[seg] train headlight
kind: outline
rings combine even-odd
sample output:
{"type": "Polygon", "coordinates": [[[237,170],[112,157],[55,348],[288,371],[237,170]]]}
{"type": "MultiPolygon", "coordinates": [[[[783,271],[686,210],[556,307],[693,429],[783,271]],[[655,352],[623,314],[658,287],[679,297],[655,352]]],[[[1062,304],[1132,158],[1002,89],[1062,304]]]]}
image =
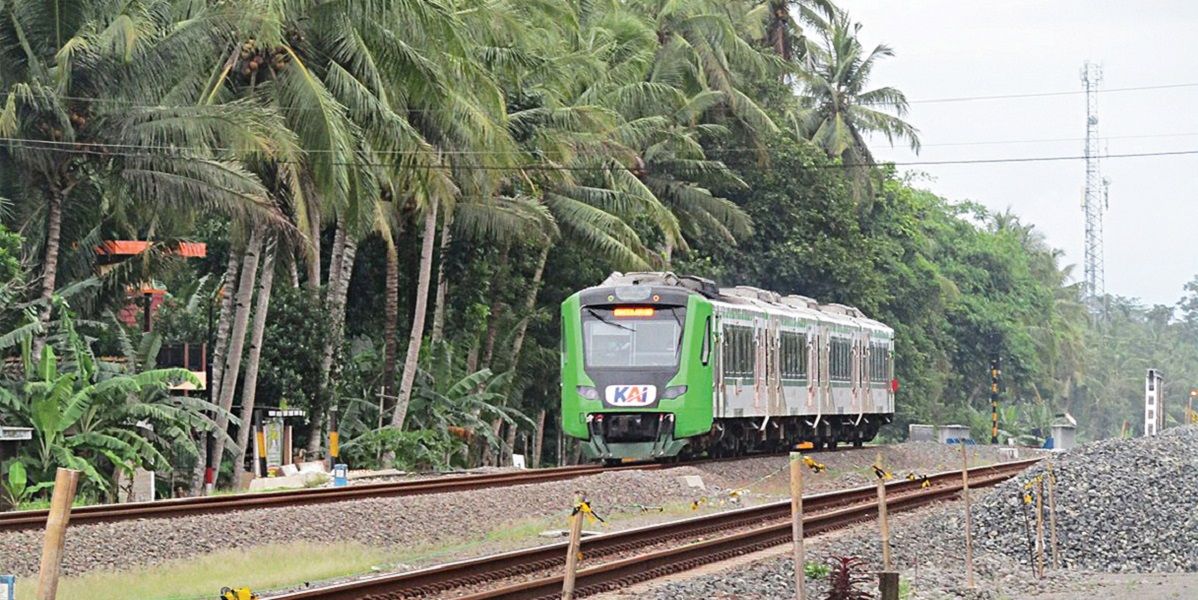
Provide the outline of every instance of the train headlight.
{"type": "Polygon", "coordinates": [[[599,400],[600,398],[599,391],[595,387],[587,386],[580,386],[582,385],[576,387],[577,393],[584,398],[592,400],[599,400]]]}
{"type": "Polygon", "coordinates": [[[665,388],[661,398],[665,399],[673,399],[678,397],[687,392],[688,387],[685,384],[680,386],[672,386],[665,388]]]}

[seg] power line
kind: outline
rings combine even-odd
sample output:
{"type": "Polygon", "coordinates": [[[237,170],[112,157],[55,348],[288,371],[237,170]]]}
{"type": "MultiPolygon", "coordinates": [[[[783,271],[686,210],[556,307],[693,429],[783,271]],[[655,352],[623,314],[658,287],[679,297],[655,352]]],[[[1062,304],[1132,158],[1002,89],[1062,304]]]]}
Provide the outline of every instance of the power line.
{"type": "MultiPolygon", "coordinates": [[[[909,100],[908,104],[951,103],[1065,96],[1083,95],[1085,90],[1062,90],[1056,91],[932,98],[909,100]]],[[[146,104],[114,98],[61,95],[53,95],[59,100],[108,104],[131,108],[162,109],[194,108],[198,105],[178,105],[146,104]]],[[[1198,87],[1198,82],[1123,87],[1099,90],[1100,94],[1191,88],[1198,87]]],[[[319,109],[303,107],[275,106],[273,109],[284,113],[299,112],[324,112],[319,109]]],[[[414,108],[401,108],[396,112],[405,113],[426,113],[443,112],[443,109],[414,108]]],[[[15,93],[0,90],[0,98],[4,98],[15,93]]]]}
{"type": "MultiPolygon", "coordinates": [[[[7,142],[20,149],[77,154],[139,158],[163,158],[173,160],[194,160],[203,159],[202,154],[212,150],[207,148],[163,147],[165,152],[145,152],[111,151],[107,145],[95,143],[80,143],[0,137],[0,142],[7,142]],[[191,150],[198,154],[181,154],[191,150]]],[[[570,166],[534,163],[519,165],[473,165],[405,164],[397,162],[360,161],[332,161],[334,166],[387,167],[401,166],[412,169],[449,169],[504,171],[533,170],[556,171],[588,171],[597,172],[617,170],[623,168],[615,165],[570,166]]],[[[896,167],[980,164],[997,164],[1051,162],[1085,160],[1086,154],[1078,155],[1065,155],[972,159],[926,160],[865,163],[834,163],[808,166],[815,169],[834,169],[891,166],[896,167]]],[[[1104,154],[1102,159],[1115,159],[1198,155],[1198,149],[1187,150],[1104,154]]],[[[287,160],[273,160],[281,164],[304,164],[299,161],[287,160]]],[[[155,148],[125,145],[126,148],[140,149],[155,148]]]]}
{"type": "MultiPolygon", "coordinates": [[[[1027,93],[937,98],[909,100],[907,104],[951,103],[975,101],[982,101],[1047,97],[1062,96],[1071,96],[1085,94],[1085,90],[1073,90],[1069,91],[1062,91],[1027,93]]],[[[1113,88],[1098,90],[1100,94],[1141,91],[1198,87],[1198,82],[1185,83],[1113,88]]]]}
{"type": "MultiPolygon", "coordinates": [[[[965,146],[1006,145],[1037,143],[1074,142],[1085,141],[1086,137],[1063,137],[1061,138],[1036,138],[1009,140],[977,141],[947,142],[943,143],[921,144],[921,148],[932,147],[965,146]]],[[[1198,136],[1198,132],[1190,132],[1188,133],[1153,134],[1144,134],[1113,136],[1102,136],[1098,139],[1102,141],[1128,139],[1139,139],[1185,137],[1193,137],[1198,136]]]]}

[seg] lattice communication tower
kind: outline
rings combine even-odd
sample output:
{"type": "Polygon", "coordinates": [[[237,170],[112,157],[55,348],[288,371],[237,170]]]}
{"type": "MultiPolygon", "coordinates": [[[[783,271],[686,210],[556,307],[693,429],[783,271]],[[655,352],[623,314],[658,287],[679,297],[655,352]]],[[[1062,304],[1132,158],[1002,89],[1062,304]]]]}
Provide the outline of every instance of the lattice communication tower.
{"type": "Polygon", "coordinates": [[[1084,294],[1086,304],[1093,316],[1100,318],[1103,312],[1105,293],[1103,256],[1103,213],[1106,208],[1109,182],[1101,176],[1097,109],[1098,89],[1103,77],[1102,66],[1086,61],[1081,72],[1081,79],[1086,92],[1087,122],[1085,145],[1085,185],[1083,206],[1085,227],[1084,278],[1084,294]]]}

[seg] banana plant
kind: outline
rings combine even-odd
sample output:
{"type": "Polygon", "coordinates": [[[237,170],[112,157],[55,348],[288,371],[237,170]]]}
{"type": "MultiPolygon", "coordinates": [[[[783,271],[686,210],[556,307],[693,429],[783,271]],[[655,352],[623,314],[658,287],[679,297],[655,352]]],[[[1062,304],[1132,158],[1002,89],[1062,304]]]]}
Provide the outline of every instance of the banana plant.
{"type": "MultiPolygon", "coordinates": [[[[51,481],[58,466],[82,471],[85,484],[105,493],[111,489],[110,481],[118,472],[139,468],[167,468],[170,464],[164,453],[181,442],[190,443],[192,431],[212,429],[213,406],[201,399],[170,395],[170,385],[186,381],[198,386],[199,380],[187,370],[145,368],[152,363],[128,359],[124,365],[99,361],[91,351],[90,341],[75,330],[74,319],[64,300],[53,302],[58,319],[50,323],[47,340],[36,359],[31,357],[31,344],[22,343],[23,376],[15,380],[0,380],[0,412],[6,423],[33,428],[33,440],[19,451],[17,473],[11,465],[5,491],[11,496],[35,494],[51,481]]],[[[154,343],[142,343],[143,348],[154,348],[154,343]]]]}
{"type": "Polygon", "coordinates": [[[46,481],[30,485],[25,465],[18,460],[10,460],[6,470],[7,474],[0,482],[0,509],[14,508],[29,500],[38,492],[53,486],[53,481],[46,481]]]}

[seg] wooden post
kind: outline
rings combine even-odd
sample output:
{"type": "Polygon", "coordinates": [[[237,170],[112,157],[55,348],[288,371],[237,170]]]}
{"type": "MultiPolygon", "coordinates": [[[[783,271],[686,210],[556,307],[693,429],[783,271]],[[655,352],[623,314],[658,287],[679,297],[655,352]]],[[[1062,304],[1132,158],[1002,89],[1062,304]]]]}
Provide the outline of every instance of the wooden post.
{"type": "Polygon", "coordinates": [[[1053,569],[1060,569],[1060,564],[1057,540],[1056,523],[1055,488],[1055,476],[1053,475],[1052,462],[1047,462],[1048,484],[1049,510],[1050,535],[1053,569]]]}
{"type": "Polygon", "coordinates": [[[575,495],[570,525],[570,531],[566,562],[566,569],[563,582],[562,600],[573,600],[575,580],[580,543],[582,526],[584,516],[581,510],[583,497],[580,492],[575,495]]]}
{"type": "MultiPolygon", "coordinates": [[[[885,479],[882,477],[878,477],[877,486],[879,524],[880,529],[883,563],[883,571],[890,571],[891,569],[888,518],[887,514],[886,491],[885,479]]],[[[882,455],[880,451],[877,455],[876,467],[881,468],[882,462],[882,455]]]]}
{"type": "Polygon", "coordinates": [[[796,600],[805,600],[805,556],[803,524],[802,483],[802,454],[798,452],[790,452],[790,486],[792,517],[793,554],[795,571],[796,600]]]}
{"type": "Polygon", "coordinates": [[[968,474],[969,463],[966,445],[963,441],[961,445],[963,463],[962,472],[962,497],[964,502],[965,522],[965,558],[966,582],[969,589],[974,588],[974,578],[972,536],[972,524],[970,498],[968,474]]]}
{"type": "Polygon", "coordinates": [[[892,571],[883,571],[879,573],[879,590],[880,600],[899,600],[900,582],[900,577],[898,572],[892,571]]]}
{"type": "Polygon", "coordinates": [[[65,538],[65,532],[69,522],[71,508],[76,491],[79,471],[61,468],[57,468],[47,524],[38,581],[37,600],[55,600],[65,538]]]}
{"type": "Polygon", "coordinates": [[[1044,575],[1045,562],[1044,549],[1043,496],[1044,486],[1042,477],[1038,482],[1037,486],[1036,505],[1036,550],[1038,577],[1043,579],[1044,575]]]}

